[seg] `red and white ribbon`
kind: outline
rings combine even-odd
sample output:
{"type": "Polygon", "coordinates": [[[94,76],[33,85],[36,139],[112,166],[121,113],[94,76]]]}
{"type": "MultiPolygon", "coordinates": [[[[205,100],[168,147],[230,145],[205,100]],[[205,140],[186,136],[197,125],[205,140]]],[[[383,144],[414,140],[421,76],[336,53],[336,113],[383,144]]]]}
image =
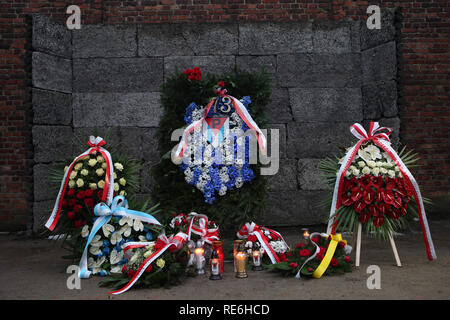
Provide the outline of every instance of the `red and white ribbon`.
{"type": "Polygon", "coordinates": [[[64,197],[71,173],[75,164],[83,157],[98,151],[105,159],[106,165],[105,183],[102,196],[102,201],[109,205],[111,204],[113,197],[114,189],[114,182],[112,161],[110,153],[102,147],[107,143],[100,137],[90,136],[88,144],[91,147],[73,160],[64,174],[58,194],[53,210],[48,220],[45,225],[51,232],[56,226],[60,217],[60,214],[62,206],[62,201],[64,197]]]}
{"type": "MultiPolygon", "coordinates": [[[[245,107],[239,100],[234,97],[225,94],[226,90],[221,90],[223,91],[218,92],[220,96],[230,98],[232,102],[233,106],[235,110],[239,116],[255,134],[258,142],[259,147],[262,153],[266,154],[267,147],[267,143],[266,138],[245,107]]],[[[192,123],[184,130],[181,140],[177,147],[175,154],[176,157],[181,158],[188,145],[189,136],[192,131],[197,127],[201,125],[206,118],[216,98],[212,99],[206,107],[204,113],[203,118],[192,123]]]]}
{"type": "MultiPolygon", "coordinates": [[[[368,133],[359,123],[353,124],[350,128],[351,133],[360,140],[346,153],[338,173],[335,185],[330,213],[330,218],[341,206],[344,179],[346,173],[362,144],[367,141],[371,141],[378,146],[390,156],[413,191],[413,195],[417,205],[421,225],[427,254],[429,260],[433,260],[437,258],[428,224],[421,194],[416,180],[396,152],[391,146],[389,136],[393,130],[392,128],[380,127],[378,122],[371,122],[368,133]]],[[[327,233],[335,234],[337,225],[337,217],[335,217],[328,222],[327,233]]]]}
{"type": "MultiPolygon", "coordinates": [[[[180,232],[175,235],[170,236],[169,239],[163,232],[158,238],[166,244],[162,247],[156,251],[143,261],[139,268],[131,280],[122,288],[118,290],[108,293],[115,295],[123,293],[130,289],[136,282],[150,265],[164,253],[167,249],[174,250],[180,250],[184,245],[188,238],[188,234],[180,232]]],[[[151,244],[150,242],[128,242],[124,247],[124,252],[134,248],[145,247],[151,244]]]]}
{"type": "Polygon", "coordinates": [[[285,241],[281,235],[281,234],[273,230],[266,227],[261,227],[253,222],[247,223],[237,232],[237,237],[240,239],[247,239],[249,235],[254,235],[256,237],[273,264],[278,263],[281,261],[277,254],[272,247],[268,238],[263,232],[266,231],[272,234],[277,236],[283,242],[287,249],[289,248],[285,241]]]}
{"type": "Polygon", "coordinates": [[[202,243],[207,242],[205,243],[212,244],[213,241],[220,240],[219,234],[219,230],[217,227],[213,228],[208,228],[209,221],[207,216],[193,212],[188,215],[191,217],[189,223],[187,231],[188,239],[191,239],[191,233],[198,234],[202,239],[202,243]],[[194,224],[197,220],[198,224],[194,224]]]}

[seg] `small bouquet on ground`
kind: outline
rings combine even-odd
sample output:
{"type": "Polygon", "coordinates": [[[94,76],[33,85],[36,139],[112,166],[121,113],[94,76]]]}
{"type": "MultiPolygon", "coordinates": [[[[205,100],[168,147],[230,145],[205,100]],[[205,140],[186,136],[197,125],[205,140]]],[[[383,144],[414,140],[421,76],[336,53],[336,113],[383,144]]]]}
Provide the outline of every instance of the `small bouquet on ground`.
{"type": "Polygon", "coordinates": [[[206,248],[211,247],[212,242],[219,239],[218,228],[214,223],[209,221],[207,216],[192,212],[188,215],[183,213],[175,214],[167,229],[171,231],[171,235],[167,237],[165,231],[160,232],[156,241],[149,242],[145,241],[135,242],[128,242],[123,245],[124,258],[126,262],[122,266],[120,274],[113,275],[100,283],[101,286],[113,287],[116,291],[111,292],[111,294],[120,294],[125,292],[133,286],[144,288],[168,287],[181,284],[186,275],[190,276],[194,274],[187,269],[194,256],[191,251],[196,246],[191,246],[193,243],[192,235],[197,235],[199,240],[205,248],[205,256],[208,256],[206,248]]]}
{"type": "Polygon", "coordinates": [[[249,255],[252,254],[253,249],[258,248],[262,255],[262,261],[266,263],[278,263],[282,261],[286,261],[286,253],[289,249],[289,247],[284,240],[280,233],[266,227],[259,226],[253,222],[244,224],[242,228],[237,233],[237,238],[246,240],[245,246],[249,255]]]}
{"type": "Polygon", "coordinates": [[[263,267],[280,272],[286,276],[296,275],[297,278],[302,277],[310,277],[319,278],[323,275],[342,274],[352,271],[353,263],[350,257],[351,247],[339,237],[334,238],[328,234],[312,233],[310,240],[298,243],[295,249],[287,250],[285,259],[279,263],[266,265],[263,267]]]}
{"type": "Polygon", "coordinates": [[[328,158],[322,161],[318,169],[324,172],[329,184],[333,187],[333,194],[329,205],[331,206],[328,232],[334,234],[337,229],[345,231],[354,231],[359,223],[364,224],[367,232],[386,238],[390,237],[393,233],[405,228],[409,219],[413,217],[419,217],[423,231],[428,257],[432,261],[436,256],[427,221],[423,203],[427,200],[422,198],[418,185],[407,166],[411,166],[419,159],[410,151],[406,152],[404,147],[398,154],[391,146],[389,138],[392,128],[380,127],[377,122],[371,122],[368,133],[361,125],[356,123],[350,127],[351,133],[360,140],[352,147],[348,149],[342,157],[335,160],[328,158]]]}

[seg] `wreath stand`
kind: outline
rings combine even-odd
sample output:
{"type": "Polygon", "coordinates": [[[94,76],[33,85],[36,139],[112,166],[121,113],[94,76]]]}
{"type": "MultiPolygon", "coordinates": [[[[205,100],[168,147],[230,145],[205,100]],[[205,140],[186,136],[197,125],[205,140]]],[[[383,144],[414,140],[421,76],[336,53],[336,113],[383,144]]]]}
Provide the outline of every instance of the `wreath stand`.
{"type": "MultiPolygon", "coordinates": [[[[356,253],[355,266],[358,267],[360,266],[361,241],[362,228],[362,224],[363,223],[359,222],[353,233],[352,244],[354,244],[355,242],[355,238],[356,236],[356,253]]],[[[390,232],[389,237],[390,243],[393,251],[397,266],[400,267],[402,266],[394,240],[394,239],[391,233],[390,232]]]]}

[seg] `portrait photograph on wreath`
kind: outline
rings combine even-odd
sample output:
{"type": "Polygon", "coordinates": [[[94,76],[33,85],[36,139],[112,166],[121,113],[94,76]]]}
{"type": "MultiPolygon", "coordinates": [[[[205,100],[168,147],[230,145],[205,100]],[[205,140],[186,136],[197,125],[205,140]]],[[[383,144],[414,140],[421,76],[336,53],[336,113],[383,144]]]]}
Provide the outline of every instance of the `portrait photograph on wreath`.
{"type": "MultiPolygon", "coordinates": [[[[0,301],[81,300],[91,304],[99,300],[142,300],[173,318],[223,318],[256,317],[277,318],[299,307],[317,315],[319,309],[296,303],[300,300],[314,300],[324,307],[331,301],[450,300],[450,53],[449,2],[439,0],[389,1],[246,0],[74,1],[8,0],[0,4],[0,196],[0,301]]],[[[87,304],[76,312],[89,313],[87,304]]]]}

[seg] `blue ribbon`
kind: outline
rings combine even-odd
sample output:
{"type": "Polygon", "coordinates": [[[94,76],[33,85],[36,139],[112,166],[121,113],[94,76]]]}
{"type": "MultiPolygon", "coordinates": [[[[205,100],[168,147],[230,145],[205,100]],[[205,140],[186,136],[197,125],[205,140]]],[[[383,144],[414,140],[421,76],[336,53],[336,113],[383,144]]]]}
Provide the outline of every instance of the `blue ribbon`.
{"type": "Polygon", "coordinates": [[[128,209],[128,201],[122,196],[115,196],[110,207],[102,202],[97,204],[94,209],[94,214],[98,217],[94,223],[91,231],[88,237],[79,265],[79,273],[78,271],[79,278],[89,278],[91,272],[87,268],[87,252],[89,245],[102,226],[110,221],[113,216],[128,217],[141,220],[143,222],[156,225],[162,225],[152,215],[142,212],[128,209]]]}

